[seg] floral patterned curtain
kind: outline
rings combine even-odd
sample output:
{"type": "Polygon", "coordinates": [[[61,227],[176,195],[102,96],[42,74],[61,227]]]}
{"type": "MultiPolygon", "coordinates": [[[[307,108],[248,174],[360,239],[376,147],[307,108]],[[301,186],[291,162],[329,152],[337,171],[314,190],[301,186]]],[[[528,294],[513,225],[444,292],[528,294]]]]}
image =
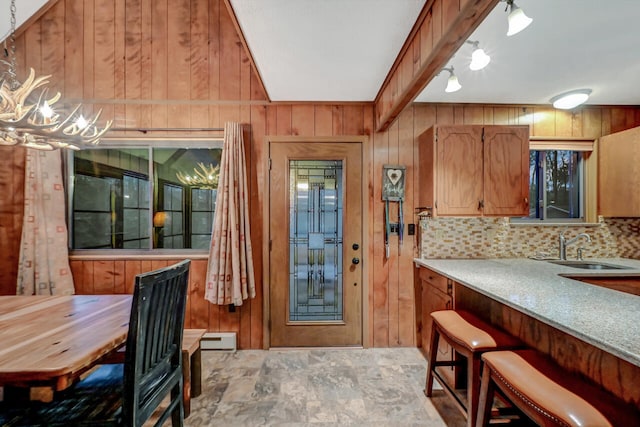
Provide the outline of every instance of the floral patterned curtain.
{"type": "Polygon", "coordinates": [[[205,299],[215,304],[241,306],[246,298],[255,298],[255,286],[249,220],[246,165],[242,127],[237,123],[225,123],[224,142],[216,202],[213,228],[206,281],[205,299]]]}
{"type": "Polygon", "coordinates": [[[74,293],[74,286],[68,259],[68,236],[65,218],[66,206],[62,175],[61,151],[42,151],[27,148],[26,152],[24,216],[18,270],[17,295],[65,295],[74,293]]]}

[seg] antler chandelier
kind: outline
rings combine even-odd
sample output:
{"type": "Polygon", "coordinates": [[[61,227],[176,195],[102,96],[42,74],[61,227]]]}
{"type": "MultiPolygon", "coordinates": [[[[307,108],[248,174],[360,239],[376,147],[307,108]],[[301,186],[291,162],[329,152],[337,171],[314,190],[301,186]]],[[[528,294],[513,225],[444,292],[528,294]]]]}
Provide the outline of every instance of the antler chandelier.
{"type": "Polygon", "coordinates": [[[177,179],[182,183],[189,186],[206,189],[215,189],[218,187],[219,175],[219,165],[214,166],[210,163],[207,167],[204,163],[200,162],[197,164],[199,168],[195,168],[192,176],[178,171],[176,174],[177,179]]]}
{"type": "Polygon", "coordinates": [[[81,147],[95,145],[111,126],[112,121],[108,121],[102,129],[95,125],[102,111],[100,110],[90,120],[83,117],[80,104],[75,108],[66,117],[56,113],[53,108],[54,104],[60,100],[60,92],[48,99],[46,85],[50,76],[35,77],[35,71],[31,69],[28,77],[22,84],[17,80],[16,73],[15,37],[16,13],[15,0],[10,0],[11,24],[9,60],[0,60],[8,68],[1,74],[0,83],[0,145],[19,145],[44,150],[52,150],[58,148],[80,149],[81,147]],[[39,94],[34,91],[40,89],[39,94]]]}

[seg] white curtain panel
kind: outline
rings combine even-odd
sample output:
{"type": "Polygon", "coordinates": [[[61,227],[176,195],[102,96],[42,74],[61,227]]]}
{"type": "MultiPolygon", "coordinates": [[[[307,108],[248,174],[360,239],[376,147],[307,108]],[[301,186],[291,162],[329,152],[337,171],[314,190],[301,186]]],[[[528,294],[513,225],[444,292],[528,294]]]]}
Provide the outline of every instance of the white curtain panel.
{"type": "Polygon", "coordinates": [[[16,294],[21,295],[69,295],[74,293],[74,285],[68,258],[68,236],[65,215],[65,196],[62,175],[62,164],[60,151],[41,151],[27,148],[25,171],[25,187],[24,216],[22,232],[16,294]]]}
{"type": "Polygon", "coordinates": [[[239,123],[225,123],[224,142],[216,202],[215,213],[206,280],[207,286],[204,298],[214,304],[241,306],[246,298],[255,298],[255,284],[249,221],[249,210],[246,165],[242,127],[239,123]]]}

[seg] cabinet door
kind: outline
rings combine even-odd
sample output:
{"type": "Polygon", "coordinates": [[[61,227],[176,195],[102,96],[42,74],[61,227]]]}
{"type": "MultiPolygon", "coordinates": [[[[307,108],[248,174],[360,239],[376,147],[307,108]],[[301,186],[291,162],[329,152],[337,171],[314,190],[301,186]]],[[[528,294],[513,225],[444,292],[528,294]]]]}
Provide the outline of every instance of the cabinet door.
{"type": "Polygon", "coordinates": [[[640,127],[627,130],[601,137],[598,146],[598,214],[607,217],[640,217],[640,175],[640,127]]]}
{"type": "Polygon", "coordinates": [[[527,126],[484,126],[484,215],[524,216],[528,215],[529,207],[528,195],[529,191],[529,132],[527,126]]]}
{"type": "MultiPolygon", "coordinates": [[[[423,347],[428,358],[429,356],[429,348],[432,326],[432,321],[429,314],[434,311],[453,308],[453,300],[451,295],[442,292],[433,286],[429,286],[428,282],[423,282],[423,309],[423,330],[427,334],[426,338],[423,334],[423,347]]],[[[443,339],[439,340],[437,359],[439,361],[449,361],[453,360],[454,354],[452,347],[443,339]]],[[[455,372],[454,367],[443,367],[438,369],[446,381],[451,385],[455,384],[455,372]]]]}
{"type": "Polygon", "coordinates": [[[436,194],[437,215],[480,215],[483,186],[482,180],[483,172],[482,127],[478,126],[438,126],[437,133],[436,173],[437,175],[436,194]]]}
{"type": "MultiPolygon", "coordinates": [[[[422,346],[424,354],[429,357],[429,349],[432,327],[432,322],[430,314],[435,311],[454,308],[453,284],[451,280],[427,268],[419,268],[419,275],[422,287],[421,303],[422,319],[422,346]]],[[[440,338],[439,342],[437,360],[441,360],[452,361],[454,356],[453,350],[449,344],[444,340],[440,338]]],[[[442,376],[452,385],[455,383],[455,370],[451,367],[444,367],[439,370],[442,376]]]]}

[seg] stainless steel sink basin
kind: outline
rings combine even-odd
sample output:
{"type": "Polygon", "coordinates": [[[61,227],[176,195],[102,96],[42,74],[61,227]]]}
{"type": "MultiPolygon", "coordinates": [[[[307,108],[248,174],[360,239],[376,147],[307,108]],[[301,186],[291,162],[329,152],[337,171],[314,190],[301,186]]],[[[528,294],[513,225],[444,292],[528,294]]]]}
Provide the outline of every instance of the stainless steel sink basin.
{"type": "Polygon", "coordinates": [[[591,261],[567,260],[553,260],[548,262],[556,264],[570,267],[574,268],[594,270],[613,270],[630,269],[631,267],[624,266],[591,261]]]}

